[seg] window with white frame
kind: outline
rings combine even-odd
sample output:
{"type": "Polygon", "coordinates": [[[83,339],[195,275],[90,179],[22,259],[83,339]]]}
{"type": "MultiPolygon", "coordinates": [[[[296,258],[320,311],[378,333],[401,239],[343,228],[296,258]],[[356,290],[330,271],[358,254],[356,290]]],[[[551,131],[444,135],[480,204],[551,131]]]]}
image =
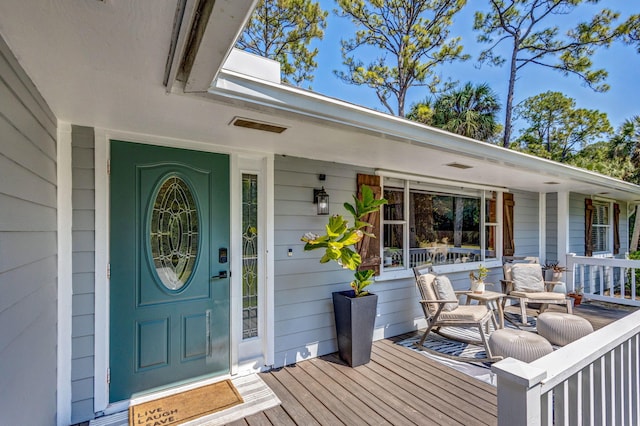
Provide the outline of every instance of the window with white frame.
{"type": "Polygon", "coordinates": [[[496,210],[496,193],[490,191],[454,188],[398,179],[386,178],[384,182],[384,198],[388,200],[388,204],[384,206],[382,222],[383,266],[385,270],[404,269],[427,264],[437,265],[476,262],[496,258],[496,238],[498,224],[496,210]]]}
{"type": "Polygon", "coordinates": [[[609,203],[601,202],[597,202],[593,201],[593,209],[592,230],[591,235],[593,251],[595,253],[610,252],[610,237],[611,227],[609,215],[609,203]]]}

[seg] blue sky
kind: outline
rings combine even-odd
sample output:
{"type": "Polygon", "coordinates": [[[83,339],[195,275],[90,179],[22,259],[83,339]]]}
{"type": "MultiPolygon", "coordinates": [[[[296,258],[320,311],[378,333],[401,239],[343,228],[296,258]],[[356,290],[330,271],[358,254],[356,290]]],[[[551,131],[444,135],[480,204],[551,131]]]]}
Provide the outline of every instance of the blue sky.
{"type": "MultiPolygon", "coordinates": [[[[525,68],[516,83],[515,103],[548,90],[561,92],[575,100],[577,108],[597,109],[608,114],[610,122],[616,129],[624,120],[640,113],[640,54],[631,46],[614,45],[611,49],[599,51],[592,59],[597,68],[604,67],[610,73],[607,82],[612,88],[606,93],[598,93],[587,87],[575,76],[564,77],[561,73],[531,65],[525,68]]],[[[319,44],[318,65],[312,85],[313,91],[385,112],[385,108],[380,104],[373,90],[366,87],[358,87],[346,84],[334,76],[334,70],[344,70],[340,49],[340,38],[352,36],[354,29],[351,23],[335,16],[331,11],[324,39],[319,44]]],[[[468,4],[456,17],[451,32],[451,36],[461,36],[465,52],[473,57],[466,62],[440,66],[437,72],[445,79],[450,78],[461,82],[488,83],[498,95],[502,105],[506,100],[508,77],[508,68],[483,65],[478,69],[477,54],[486,46],[476,41],[476,32],[472,31],[474,11],[487,3],[476,0],[469,0],[468,4]]],[[[581,15],[576,12],[558,18],[563,20],[559,25],[563,29],[579,19],[605,7],[621,12],[623,17],[640,12],[637,1],[619,0],[604,0],[598,5],[580,6],[581,15]]],[[[423,100],[428,94],[424,88],[416,88],[409,91],[406,112],[413,103],[423,100]]],[[[333,10],[336,4],[331,0],[319,0],[324,10],[333,10]]],[[[505,120],[503,110],[499,121],[505,120]]],[[[369,59],[363,58],[367,64],[369,59]]]]}

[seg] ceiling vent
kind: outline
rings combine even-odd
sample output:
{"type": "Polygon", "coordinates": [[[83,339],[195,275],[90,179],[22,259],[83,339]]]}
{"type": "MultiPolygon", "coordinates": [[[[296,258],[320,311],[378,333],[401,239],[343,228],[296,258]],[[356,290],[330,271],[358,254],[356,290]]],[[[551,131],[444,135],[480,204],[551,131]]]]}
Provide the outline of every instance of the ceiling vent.
{"type": "Polygon", "coordinates": [[[275,133],[280,133],[284,132],[287,128],[282,126],[271,123],[262,122],[247,118],[235,117],[230,124],[234,126],[264,131],[275,133]]]}
{"type": "Polygon", "coordinates": [[[469,169],[473,167],[471,166],[455,162],[451,163],[445,165],[447,166],[460,169],[469,169]]]}

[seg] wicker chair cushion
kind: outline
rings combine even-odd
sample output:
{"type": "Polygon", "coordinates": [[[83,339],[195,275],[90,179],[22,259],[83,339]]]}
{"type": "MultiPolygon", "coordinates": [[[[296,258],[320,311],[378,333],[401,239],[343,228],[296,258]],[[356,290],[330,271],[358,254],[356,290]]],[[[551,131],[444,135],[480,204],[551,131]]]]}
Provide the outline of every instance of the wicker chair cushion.
{"type": "MultiPolygon", "coordinates": [[[[434,283],[434,290],[437,296],[437,300],[458,300],[454,290],[452,285],[448,277],[444,276],[436,276],[434,283]]],[[[443,307],[442,312],[449,312],[454,310],[459,307],[459,303],[457,302],[446,303],[443,307]]]]}
{"type": "MultiPolygon", "coordinates": [[[[418,288],[420,292],[420,297],[424,300],[435,300],[438,298],[434,290],[433,283],[436,277],[434,274],[429,273],[421,275],[417,278],[417,282],[418,288]]],[[[428,311],[429,312],[425,311],[425,316],[430,316],[435,314],[437,310],[437,305],[432,303],[428,305],[428,311]]]]}
{"type": "Polygon", "coordinates": [[[544,280],[542,276],[542,272],[541,265],[537,264],[527,264],[521,263],[512,265],[511,272],[514,289],[514,291],[529,293],[538,292],[544,292],[545,290],[544,280]]]}
{"type": "Polygon", "coordinates": [[[463,321],[468,323],[471,322],[477,322],[481,320],[486,316],[489,311],[485,305],[459,305],[454,311],[442,312],[439,317],[439,321],[451,321],[449,320],[463,321]]]}
{"type": "Polygon", "coordinates": [[[565,300],[566,297],[564,293],[554,292],[531,292],[517,291],[513,291],[509,294],[516,297],[539,300],[547,300],[552,301],[565,300]]]}

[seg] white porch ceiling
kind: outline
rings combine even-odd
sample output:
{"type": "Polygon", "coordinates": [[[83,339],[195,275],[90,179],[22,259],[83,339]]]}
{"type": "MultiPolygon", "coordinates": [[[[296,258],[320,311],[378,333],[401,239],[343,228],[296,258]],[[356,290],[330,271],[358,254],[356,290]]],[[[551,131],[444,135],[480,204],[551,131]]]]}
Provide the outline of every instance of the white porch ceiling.
{"type": "MultiPolygon", "coordinates": [[[[574,191],[633,201],[640,200],[640,188],[617,180],[546,161],[450,134],[312,93],[259,81],[229,72],[221,72],[213,94],[199,96],[168,93],[162,85],[178,0],[107,0],[103,2],[92,0],[1,0],[0,5],[0,33],[60,120],[80,125],[201,142],[227,149],[241,149],[311,158],[449,179],[538,192],[574,191]],[[277,134],[230,126],[232,119],[238,116],[287,126],[285,133],[277,134]],[[453,161],[473,167],[465,170],[445,166],[453,161]]],[[[207,50],[215,48],[215,56],[204,61],[213,68],[206,74],[214,75],[241,26],[255,0],[217,0],[214,18],[209,24],[216,32],[220,45],[207,45],[207,50]]]]}

